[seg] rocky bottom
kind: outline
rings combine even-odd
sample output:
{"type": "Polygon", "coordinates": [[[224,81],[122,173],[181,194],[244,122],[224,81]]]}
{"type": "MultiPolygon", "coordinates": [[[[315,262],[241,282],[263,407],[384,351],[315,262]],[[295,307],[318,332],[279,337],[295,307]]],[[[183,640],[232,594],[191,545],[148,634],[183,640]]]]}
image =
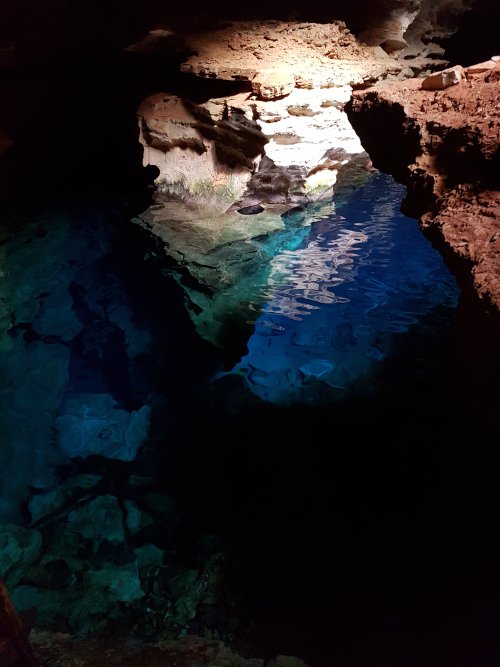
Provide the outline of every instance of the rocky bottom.
{"type": "MultiPolygon", "coordinates": [[[[2,523],[0,530],[0,568],[18,611],[36,610],[34,645],[45,664],[68,664],[73,651],[83,664],[142,664],[173,664],[170,651],[179,651],[178,665],[301,665],[277,654],[298,655],[311,666],[393,664],[412,647],[416,665],[437,640],[446,656],[464,655],[460,641],[451,647],[435,638],[444,631],[442,617],[454,610],[451,627],[473,646],[485,646],[493,605],[480,604],[480,590],[489,586],[496,570],[490,556],[494,539],[486,528],[494,519],[496,461],[492,435],[468,412],[455,391],[451,354],[454,289],[430,289],[443,265],[415,272],[411,290],[406,278],[389,287],[367,276],[376,323],[383,304],[397,304],[402,292],[430,298],[407,306],[414,318],[396,322],[390,308],[384,321],[398,324],[382,337],[376,357],[369,357],[370,392],[344,392],[310,406],[296,399],[290,407],[268,400],[245,373],[223,371],[223,354],[197,335],[183,305],[183,290],[169,277],[161,278],[143,231],[129,224],[117,198],[12,216],[2,247],[4,279],[1,343],[2,523]],[[82,641],[40,631],[109,638],[82,641]],[[240,658],[218,643],[220,639],[242,655],[259,659],[240,658]],[[426,635],[420,646],[415,641],[420,631],[426,635]]],[[[346,354],[367,324],[359,321],[360,331],[337,326],[336,349],[346,354]]],[[[299,387],[324,395],[324,367],[310,364],[309,380],[299,387]]],[[[377,210],[385,230],[394,212],[394,199],[382,188],[377,210]]],[[[321,219],[316,229],[300,226],[302,249],[328,230],[321,219]]],[[[401,238],[395,229],[382,256],[388,257],[401,238]]],[[[362,222],[370,205],[362,196],[355,222],[362,222]]],[[[346,266],[356,266],[356,252],[343,249],[346,266]]],[[[330,246],[316,254],[334,264],[330,246]]],[[[323,293],[308,281],[309,296],[323,293]]],[[[406,264],[417,260],[412,245],[406,264]]],[[[306,341],[305,349],[314,356],[317,349],[306,341]]],[[[249,278],[242,263],[241,286],[249,278]]],[[[408,276],[399,264],[396,276],[408,276]]],[[[451,284],[445,272],[441,286],[451,284]]]]}

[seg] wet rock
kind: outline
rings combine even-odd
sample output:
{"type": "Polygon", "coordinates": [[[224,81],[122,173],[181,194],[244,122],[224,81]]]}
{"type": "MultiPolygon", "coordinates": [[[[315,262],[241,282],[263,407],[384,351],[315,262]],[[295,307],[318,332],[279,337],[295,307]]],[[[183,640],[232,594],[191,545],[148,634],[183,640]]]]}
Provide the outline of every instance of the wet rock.
{"type": "Polygon", "coordinates": [[[39,556],[42,546],[42,539],[41,535],[37,530],[31,529],[27,529],[11,524],[0,525],[0,570],[2,578],[5,582],[8,588],[14,588],[21,579],[26,568],[34,562],[39,556]]]}
{"type": "Polygon", "coordinates": [[[102,480],[102,476],[95,474],[82,474],[71,478],[64,483],[46,491],[40,490],[33,495],[28,503],[28,509],[30,513],[32,524],[36,524],[42,520],[58,515],[60,511],[72,505],[83,496],[95,489],[102,480]]]}
{"type": "Polygon", "coordinates": [[[125,541],[124,520],[122,510],[117,500],[114,496],[108,495],[106,496],[101,496],[79,507],[68,514],[67,523],[67,530],[76,533],[85,539],[94,540],[104,539],[112,543],[119,543],[125,541]]]}
{"type": "Polygon", "coordinates": [[[125,461],[133,461],[148,436],[151,408],[147,405],[131,413],[119,408],[115,400],[108,394],[84,394],[67,399],[65,403],[65,412],[55,421],[59,434],[59,443],[62,450],[71,457],[86,457],[92,454],[96,454],[125,461]]]}

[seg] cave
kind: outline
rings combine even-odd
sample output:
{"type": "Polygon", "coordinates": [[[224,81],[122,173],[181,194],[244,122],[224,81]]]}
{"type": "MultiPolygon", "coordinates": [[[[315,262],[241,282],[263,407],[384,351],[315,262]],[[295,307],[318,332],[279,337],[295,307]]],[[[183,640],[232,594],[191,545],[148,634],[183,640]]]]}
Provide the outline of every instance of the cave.
{"type": "Polygon", "coordinates": [[[194,0],[175,8],[158,0],[45,0],[4,3],[0,19],[0,667],[139,665],[217,667],[442,667],[488,667],[500,661],[498,442],[500,297],[500,149],[498,4],[488,0],[359,0],[325,4],[254,0],[252,4],[194,0]]]}

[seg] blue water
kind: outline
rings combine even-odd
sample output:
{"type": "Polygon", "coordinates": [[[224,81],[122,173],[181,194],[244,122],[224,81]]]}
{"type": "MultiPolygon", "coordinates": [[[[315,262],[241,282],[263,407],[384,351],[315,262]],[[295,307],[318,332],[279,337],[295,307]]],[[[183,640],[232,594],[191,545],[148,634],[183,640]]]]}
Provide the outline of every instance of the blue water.
{"type": "MultiPolygon", "coordinates": [[[[301,595],[300,609],[309,609],[310,571],[315,568],[318,552],[332,565],[322,528],[337,512],[346,552],[336,556],[342,577],[355,554],[364,553],[364,532],[353,542],[351,527],[379,493],[378,483],[400,499],[405,492],[406,444],[410,432],[427,466],[425,443],[432,441],[438,414],[437,443],[447,428],[442,396],[420,390],[436,370],[426,374],[428,359],[448,341],[458,290],[440,256],[419,231],[417,222],[398,213],[404,189],[382,174],[375,174],[364,186],[334,202],[314,205],[287,218],[285,230],[255,240],[268,260],[241,274],[242,284],[232,284],[227,295],[230,306],[242,295],[255,294],[255,301],[244,301],[240,312],[251,332],[245,353],[229,371],[222,372],[224,354],[198,335],[185,307],[182,290],[154,257],[142,230],[132,226],[114,199],[13,215],[1,238],[0,347],[0,567],[18,610],[38,608],[38,626],[78,633],[106,629],[109,623],[123,624],[124,631],[154,638],[196,632],[207,635],[206,607],[217,611],[219,636],[232,640],[237,614],[225,599],[224,559],[236,554],[235,589],[254,588],[256,611],[271,590],[271,607],[284,600],[284,589],[301,595]],[[399,417],[391,397],[377,402],[391,363],[406,372],[408,349],[424,372],[414,393],[411,376],[403,381],[399,417]],[[370,464],[370,448],[358,458],[356,447],[366,442],[361,426],[395,447],[380,450],[370,464]],[[345,504],[345,496],[359,483],[359,460],[368,472],[355,501],[345,504]],[[323,449],[325,430],[334,430],[344,446],[323,449]],[[284,570],[280,549],[286,543],[290,561],[284,570]],[[318,444],[318,453],[303,446],[311,440],[318,444]],[[296,536],[303,533],[302,548],[297,550],[296,536]],[[290,589],[292,575],[299,588],[290,589]]],[[[387,512],[381,495],[381,527],[392,549],[400,534],[384,524],[387,512]]],[[[420,484],[418,465],[408,488],[420,484]]],[[[221,291],[217,306],[227,316],[221,291]]],[[[413,496],[405,501],[413,512],[413,496]]]]}
{"type": "Polygon", "coordinates": [[[248,352],[231,372],[242,375],[251,391],[265,400],[280,404],[300,403],[315,404],[327,402],[355,393],[369,394],[372,390],[372,377],[379,363],[390,353],[394,335],[406,332],[439,306],[455,308],[458,295],[457,286],[438,253],[423,236],[416,221],[398,212],[405,189],[386,175],[376,174],[349,198],[325,213],[323,207],[318,220],[313,207],[304,215],[313,215],[310,232],[297,249],[284,251],[271,259],[271,270],[264,288],[265,302],[248,343],[248,352]]]}

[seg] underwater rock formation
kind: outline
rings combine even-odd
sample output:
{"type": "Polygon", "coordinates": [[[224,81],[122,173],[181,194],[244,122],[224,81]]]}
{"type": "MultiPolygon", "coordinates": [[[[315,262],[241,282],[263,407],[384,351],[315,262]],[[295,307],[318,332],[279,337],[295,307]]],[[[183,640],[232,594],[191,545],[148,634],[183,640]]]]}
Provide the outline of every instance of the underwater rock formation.
{"type": "Polygon", "coordinates": [[[151,408],[146,405],[131,413],[118,407],[117,402],[108,394],[86,394],[88,395],[73,396],[65,402],[63,413],[55,420],[59,435],[59,443],[62,450],[71,457],[85,457],[95,453],[112,458],[128,461],[134,460],[140,447],[144,444],[148,434],[151,408]]]}

